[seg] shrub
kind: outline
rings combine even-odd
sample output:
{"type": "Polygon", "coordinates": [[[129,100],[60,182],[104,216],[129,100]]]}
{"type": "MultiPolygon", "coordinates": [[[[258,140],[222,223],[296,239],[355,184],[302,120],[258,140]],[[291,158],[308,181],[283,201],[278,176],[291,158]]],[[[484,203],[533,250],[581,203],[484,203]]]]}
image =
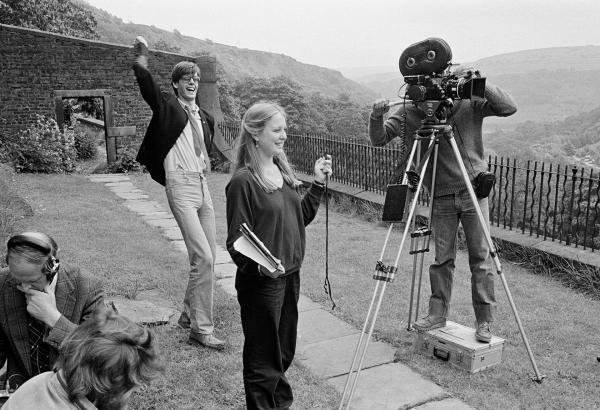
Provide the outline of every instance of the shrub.
{"type": "Polygon", "coordinates": [[[74,141],[72,129],[62,133],[54,120],[38,114],[36,122],[11,138],[7,138],[5,145],[8,155],[16,170],[22,172],[57,173],[70,172],[74,170],[77,154],[74,148],[74,141]]]}
{"type": "MultiPolygon", "coordinates": [[[[33,210],[29,204],[16,192],[13,171],[8,165],[0,163],[0,244],[5,244],[8,237],[15,233],[19,223],[24,219],[33,215],[33,210]]],[[[4,262],[3,251],[4,250],[0,249],[0,267],[2,267],[4,262]]]]}
{"type": "Polygon", "coordinates": [[[77,153],[77,158],[80,160],[87,160],[96,159],[98,152],[97,147],[97,143],[94,136],[90,134],[84,130],[75,126],[73,130],[74,134],[74,147],[77,153]]]}
{"type": "Polygon", "coordinates": [[[136,160],[136,152],[130,148],[126,148],[117,154],[117,158],[116,161],[109,165],[108,164],[107,171],[109,173],[118,173],[137,172],[142,170],[142,166],[136,160]]]}

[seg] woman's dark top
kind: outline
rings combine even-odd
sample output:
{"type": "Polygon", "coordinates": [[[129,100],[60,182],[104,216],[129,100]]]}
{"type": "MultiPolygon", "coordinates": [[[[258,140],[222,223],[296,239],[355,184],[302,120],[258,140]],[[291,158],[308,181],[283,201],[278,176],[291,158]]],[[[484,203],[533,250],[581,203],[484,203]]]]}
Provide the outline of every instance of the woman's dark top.
{"type": "Polygon", "coordinates": [[[302,199],[299,192],[284,181],[282,188],[269,193],[262,189],[248,169],[244,167],[236,171],[226,187],[226,198],[228,233],[226,244],[228,250],[239,271],[245,274],[259,275],[257,263],[243,255],[233,249],[233,243],[241,236],[238,227],[245,222],[276,258],[280,259],[285,269],[286,274],[298,271],[301,266],[305,251],[305,228],[314,218],[317,212],[324,188],[315,184],[311,185],[302,199]]]}

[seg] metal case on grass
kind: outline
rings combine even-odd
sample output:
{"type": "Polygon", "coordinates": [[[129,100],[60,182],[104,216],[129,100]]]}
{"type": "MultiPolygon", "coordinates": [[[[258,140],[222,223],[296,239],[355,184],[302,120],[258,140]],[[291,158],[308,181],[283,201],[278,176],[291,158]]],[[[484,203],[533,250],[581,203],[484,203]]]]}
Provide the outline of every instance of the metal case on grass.
{"type": "Polygon", "coordinates": [[[503,354],[505,340],[501,338],[493,336],[490,343],[483,343],[476,340],[474,329],[447,320],[447,325],[444,327],[425,332],[418,332],[414,344],[415,351],[424,354],[429,355],[448,362],[455,366],[473,373],[478,372],[501,363],[503,354]]]}

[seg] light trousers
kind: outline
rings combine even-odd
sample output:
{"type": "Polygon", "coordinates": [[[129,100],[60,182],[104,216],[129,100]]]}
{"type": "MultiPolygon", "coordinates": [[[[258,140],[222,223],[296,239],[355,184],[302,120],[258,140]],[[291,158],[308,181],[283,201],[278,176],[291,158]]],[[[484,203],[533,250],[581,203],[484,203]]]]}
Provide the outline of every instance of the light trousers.
{"type": "Polygon", "coordinates": [[[171,171],[166,174],[166,192],[169,205],[182,234],[187,249],[190,266],[188,283],[184,299],[184,309],[182,315],[189,318],[192,331],[202,334],[212,334],[214,329],[213,314],[213,297],[215,277],[214,272],[214,263],[216,252],[216,236],[214,208],[205,177],[200,172],[180,171],[171,171]]]}

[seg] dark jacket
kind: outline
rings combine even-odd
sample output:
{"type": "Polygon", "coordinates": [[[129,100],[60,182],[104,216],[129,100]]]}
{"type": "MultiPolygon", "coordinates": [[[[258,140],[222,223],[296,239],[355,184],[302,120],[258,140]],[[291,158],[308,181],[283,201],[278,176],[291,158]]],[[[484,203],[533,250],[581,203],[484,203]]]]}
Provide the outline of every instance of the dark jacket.
{"type": "MultiPolygon", "coordinates": [[[[65,337],[81,323],[92,315],[97,308],[104,305],[102,285],[99,280],[83,274],[78,268],[63,265],[59,272],[55,291],[56,307],[62,315],[56,324],[46,335],[44,339],[46,343],[50,345],[50,365],[52,366],[58,357],[58,348],[65,337]]],[[[7,360],[7,373],[8,377],[21,374],[25,380],[18,381],[16,377],[12,381],[20,384],[35,375],[30,360],[30,349],[28,327],[28,315],[25,295],[16,288],[17,284],[11,280],[8,268],[0,269],[0,368],[7,360]]]]}
{"type": "MultiPolygon", "coordinates": [[[[161,91],[146,67],[137,62],[132,65],[142,96],[152,110],[153,114],[137,156],[136,160],[147,168],[152,178],[159,183],[164,186],[166,177],[163,163],[166,156],[181,134],[188,121],[187,115],[175,94],[161,91]]],[[[210,153],[214,131],[214,118],[200,108],[199,112],[201,119],[205,142],[208,152],[210,153]]]]}

